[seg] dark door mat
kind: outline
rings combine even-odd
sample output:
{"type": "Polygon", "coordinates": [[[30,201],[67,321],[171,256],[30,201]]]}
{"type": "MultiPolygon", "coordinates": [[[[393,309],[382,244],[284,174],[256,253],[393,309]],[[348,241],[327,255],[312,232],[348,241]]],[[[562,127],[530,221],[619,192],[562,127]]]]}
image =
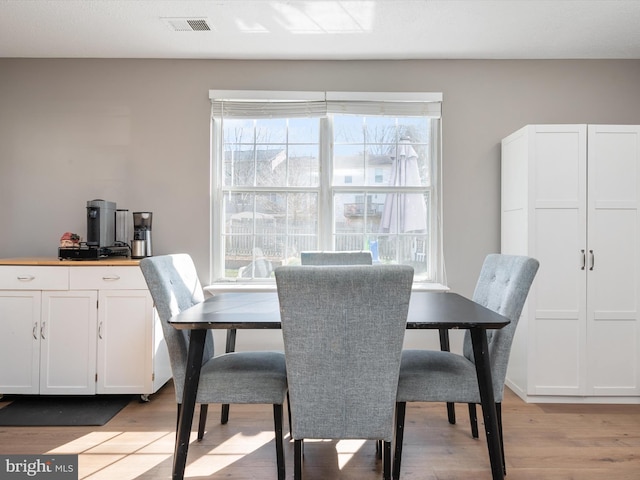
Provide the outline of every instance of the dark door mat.
{"type": "Polygon", "coordinates": [[[100,426],[105,424],[130,402],[133,397],[132,395],[96,395],[94,396],[5,396],[0,404],[0,426],[100,426]],[[11,402],[2,408],[1,406],[11,400],[11,402]]]}

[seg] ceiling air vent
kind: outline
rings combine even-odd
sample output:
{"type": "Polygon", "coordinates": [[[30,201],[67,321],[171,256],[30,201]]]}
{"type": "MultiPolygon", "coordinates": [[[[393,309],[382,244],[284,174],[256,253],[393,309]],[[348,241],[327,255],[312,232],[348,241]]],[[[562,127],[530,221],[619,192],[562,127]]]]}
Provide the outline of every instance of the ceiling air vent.
{"type": "Polygon", "coordinates": [[[208,23],[207,18],[162,18],[162,21],[174,31],[210,31],[211,29],[208,23]]]}

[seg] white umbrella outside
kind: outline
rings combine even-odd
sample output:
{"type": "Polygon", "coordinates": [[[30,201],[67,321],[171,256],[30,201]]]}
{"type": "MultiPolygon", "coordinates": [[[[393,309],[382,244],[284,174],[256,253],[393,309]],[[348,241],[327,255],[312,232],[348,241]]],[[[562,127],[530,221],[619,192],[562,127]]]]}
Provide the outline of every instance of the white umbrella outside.
{"type": "MultiPolygon", "coordinates": [[[[427,226],[427,211],[424,196],[419,193],[387,193],[380,225],[380,233],[407,233],[412,232],[419,233],[426,232],[427,226]]],[[[392,169],[389,182],[389,186],[420,186],[421,182],[418,164],[418,156],[408,138],[402,138],[398,144],[392,163],[392,169]]]]}

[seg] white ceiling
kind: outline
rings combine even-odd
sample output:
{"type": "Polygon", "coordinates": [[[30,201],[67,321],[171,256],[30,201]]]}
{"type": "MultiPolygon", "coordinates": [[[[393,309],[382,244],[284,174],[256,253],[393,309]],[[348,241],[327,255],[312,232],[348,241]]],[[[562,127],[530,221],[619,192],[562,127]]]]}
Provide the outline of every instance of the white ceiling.
{"type": "Polygon", "coordinates": [[[255,59],[574,59],[595,58],[640,59],[640,0],[261,0],[0,0],[0,57],[255,59]],[[163,19],[168,18],[205,18],[212,31],[173,31],[163,19]]]}

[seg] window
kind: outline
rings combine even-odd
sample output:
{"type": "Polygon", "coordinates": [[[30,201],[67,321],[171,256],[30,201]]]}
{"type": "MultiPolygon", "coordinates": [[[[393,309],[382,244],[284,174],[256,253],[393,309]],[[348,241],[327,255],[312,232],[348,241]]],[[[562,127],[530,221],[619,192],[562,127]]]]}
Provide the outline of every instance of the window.
{"type": "Polygon", "coordinates": [[[441,94],[306,92],[247,92],[211,91],[212,112],[212,233],[211,244],[213,281],[273,282],[273,271],[278,265],[299,263],[300,252],[310,250],[371,250],[375,262],[409,264],[415,268],[415,282],[442,282],[440,207],[440,117],[441,94]]]}

